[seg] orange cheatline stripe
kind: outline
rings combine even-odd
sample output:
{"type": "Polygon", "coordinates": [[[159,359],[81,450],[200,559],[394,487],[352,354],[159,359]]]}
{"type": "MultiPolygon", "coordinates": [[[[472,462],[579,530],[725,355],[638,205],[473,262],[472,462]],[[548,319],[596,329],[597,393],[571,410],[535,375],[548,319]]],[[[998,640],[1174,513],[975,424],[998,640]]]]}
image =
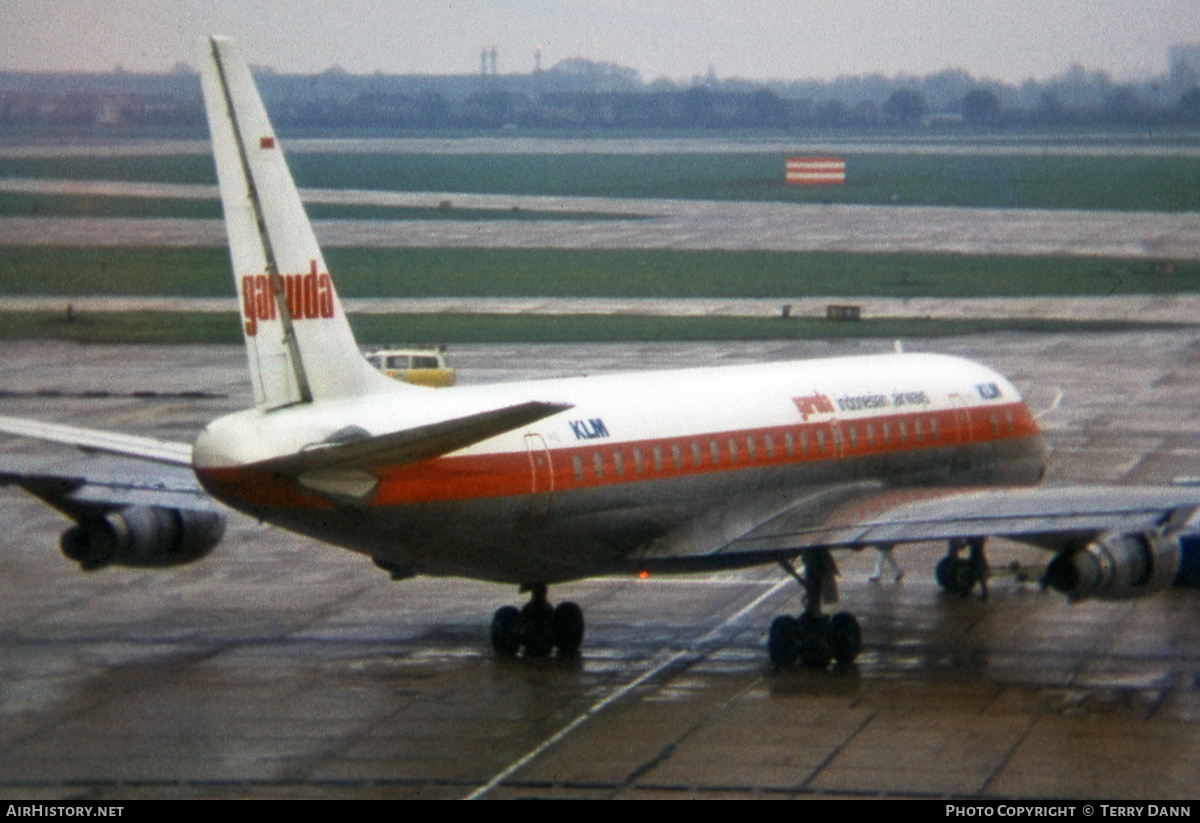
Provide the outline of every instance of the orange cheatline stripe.
{"type": "MultiPolygon", "coordinates": [[[[960,430],[962,410],[926,411],[712,433],[636,441],[607,441],[551,450],[551,475],[539,477],[539,487],[561,492],[619,484],[847,458],[898,454],[926,449],[1014,440],[1038,435],[1037,425],[1022,404],[970,408],[967,431],[960,430]],[[622,470],[618,475],[612,454],[621,453],[622,470]],[[642,472],[636,471],[635,449],[641,452],[642,472]],[[712,462],[711,442],[717,442],[718,462],[712,462]],[[595,454],[600,454],[602,474],[595,473],[595,454]],[[736,444],[736,460],[730,460],[729,440],[736,444]],[[786,435],[792,433],[792,454],[787,454],[786,435]],[[700,463],[694,462],[693,442],[699,447],[700,463]],[[754,441],[755,457],[749,457],[748,439],[754,441]],[[898,427],[904,422],[907,436],[901,441],[898,427]],[[658,447],[662,467],[658,469],[653,452],[658,447]],[[885,422],[890,430],[886,443],[882,434],[885,422]],[[921,438],[915,436],[916,422],[921,421],[921,438]],[[767,453],[766,436],[772,440],[771,454],[767,453]],[[679,450],[679,463],[676,467],[673,446],[679,450]],[[1008,429],[1007,414],[1012,416],[1012,430],[1008,429]]],[[[534,491],[528,451],[492,454],[447,456],[409,465],[383,468],[375,472],[380,482],[371,506],[386,506],[527,495],[534,491]]],[[[330,502],[298,487],[290,480],[249,466],[202,470],[199,474],[218,497],[249,506],[276,508],[329,508],[330,502]]]]}

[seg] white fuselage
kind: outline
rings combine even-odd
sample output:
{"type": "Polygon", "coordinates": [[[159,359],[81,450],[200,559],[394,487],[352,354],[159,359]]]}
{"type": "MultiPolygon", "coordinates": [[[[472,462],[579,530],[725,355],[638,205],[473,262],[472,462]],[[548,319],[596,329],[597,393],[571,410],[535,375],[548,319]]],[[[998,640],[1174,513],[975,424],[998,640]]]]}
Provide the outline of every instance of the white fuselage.
{"type": "Polygon", "coordinates": [[[901,485],[946,486],[1034,483],[1042,476],[1045,454],[1036,425],[1011,382],[986,366],[941,355],[888,354],[876,356],[600,376],[419,391],[394,391],[337,401],[246,411],[213,422],[195,443],[194,464],[199,479],[220,500],[270,522],[359,551],[415,573],[458,575],[522,583],[545,583],[608,572],[632,570],[640,560],[715,550],[779,511],[803,511],[807,500],[814,526],[829,514],[829,490],[901,485]],[[351,426],[378,435],[532,400],[572,405],[569,410],[431,460],[372,470],[369,477],[332,473],[306,483],[275,476],[256,464],[299,452],[351,426]],[[370,492],[352,502],[355,489],[370,492]]]}

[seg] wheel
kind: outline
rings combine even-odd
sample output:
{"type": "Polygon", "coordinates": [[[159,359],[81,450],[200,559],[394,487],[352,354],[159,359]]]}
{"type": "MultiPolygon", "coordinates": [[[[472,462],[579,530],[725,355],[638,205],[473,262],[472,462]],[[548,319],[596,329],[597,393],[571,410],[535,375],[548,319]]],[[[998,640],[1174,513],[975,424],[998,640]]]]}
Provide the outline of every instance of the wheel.
{"type": "Polygon", "coordinates": [[[941,588],[949,593],[963,595],[969,594],[979,580],[978,575],[972,563],[960,558],[948,556],[939,561],[935,569],[935,577],[938,584],[941,588]]]}
{"type": "Polygon", "coordinates": [[[505,606],[495,612],[491,626],[491,640],[494,651],[500,656],[513,656],[518,652],[521,641],[520,630],[522,619],[520,611],[512,606],[505,606]]]}
{"type": "Polygon", "coordinates": [[[550,655],[554,645],[553,630],[553,609],[543,600],[529,602],[521,609],[520,642],[525,651],[526,656],[543,657],[550,655]]]}
{"type": "Polygon", "coordinates": [[[840,612],[831,618],[828,628],[828,635],[833,659],[840,665],[848,665],[853,663],[861,650],[861,629],[859,623],[853,614],[846,612],[840,612]]]}
{"type": "Polygon", "coordinates": [[[559,604],[553,611],[551,635],[553,640],[553,644],[560,656],[575,656],[579,651],[584,633],[584,617],[581,609],[576,603],[567,601],[559,604]]]}
{"type": "Polygon", "coordinates": [[[800,634],[797,619],[787,615],[782,615],[775,618],[770,627],[768,637],[768,651],[772,665],[778,668],[783,668],[793,665],[798,658],[800,634]]]}
{"type": "Polygon", "coordinates": [[[955,579],[954,566],[957,562],[957,558],[948,556],[942,558],[937,564],[935,568],[935,578],[938,585],[945,591],[951,591],[955,579]]]}
{"type": "Polygon", "coordinates": [[[808,668],[821,669],[827,667],[834,656],[830,647],[829,617],[822,615],[816,615],[804,612],[797,619],[800,638],[799,657],[801,664],[808,668]]]}

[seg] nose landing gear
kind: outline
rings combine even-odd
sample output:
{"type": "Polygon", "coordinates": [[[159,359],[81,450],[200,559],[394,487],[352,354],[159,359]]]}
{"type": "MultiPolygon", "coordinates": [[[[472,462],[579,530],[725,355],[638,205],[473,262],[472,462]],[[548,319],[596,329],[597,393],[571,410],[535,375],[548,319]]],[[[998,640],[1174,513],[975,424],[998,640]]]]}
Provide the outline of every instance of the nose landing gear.
{"type": "Polygon", "coordinates": [[[531,594],[530,600],[520,610],[513,606],[505,606],[495,612],[491,627],[491,640],[494,651],[501,656],[514,656],[523,650],[526,657],[547,657],[556,649],[559,657],[572,657],[578,654],[584,634],[584,620],[581,608],[573,602],[565,601],[553,607],[547,601],[547,587],[543,584],[535,584],[528,587],[531,594]]]}

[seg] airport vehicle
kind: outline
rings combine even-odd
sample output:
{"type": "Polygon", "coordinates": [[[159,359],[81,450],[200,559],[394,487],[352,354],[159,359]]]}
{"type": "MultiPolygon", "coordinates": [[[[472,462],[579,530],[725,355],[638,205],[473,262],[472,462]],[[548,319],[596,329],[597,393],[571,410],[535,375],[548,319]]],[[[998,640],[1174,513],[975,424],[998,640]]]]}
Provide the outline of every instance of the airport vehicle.
{"type": "Polygon", "coordinates": [[[416,349],[391,346],[366,352],[364,356],[369,364],[387,376],[403,382],[439,388],[453,385],[456,378],[455,371],[447,365],[442,349],[416,349]]]}
{"type": "Polygon", "coordinates": [[[1197,488],[1042,488],[1046,451],[1034,419],[1011,382],[985,365],[943,355],[899,354],[432,389],[394,382],[369,365],[359,351],[252,78],[234,42],[214,37],[206,43],[201,72],[256,405],[208,424],[193,445],[1,417],[0,430],[116,455],[148,468],[113,478],[82,464],[75,472],[50,472],[0,461],[0,482],[20,485],[76,521],[62,536],[62,551],[88,570],[109,565],[168,566],[200,559],[220,540],[223,524],[215,500],[269,522],[364,554],[398,579],[423,573],[513,583],[532,594],[522,609],[507,605],[495,612],[490,637],[498,654],[575,654],[583,641],[583,611],[572,602],[550,606],[546,589],[553,583],[594,575],[689,572],[778,563],[796,578],[804,610],[775,618],[767,642],[774,665],[851,663],[861,647],[861,627],[851,612],[826,615],[823,607],[836,599],[834,552],[943,539],[949,548],[936,573],[945,589],[966,594],[986,580],[985,539],[1000,535],[1041,546],[1052,553],[1044,582],[1074,599],[1130,597],[1200,581],[1200,531],[1193,519],[1200,500],[1197,488]]]}

